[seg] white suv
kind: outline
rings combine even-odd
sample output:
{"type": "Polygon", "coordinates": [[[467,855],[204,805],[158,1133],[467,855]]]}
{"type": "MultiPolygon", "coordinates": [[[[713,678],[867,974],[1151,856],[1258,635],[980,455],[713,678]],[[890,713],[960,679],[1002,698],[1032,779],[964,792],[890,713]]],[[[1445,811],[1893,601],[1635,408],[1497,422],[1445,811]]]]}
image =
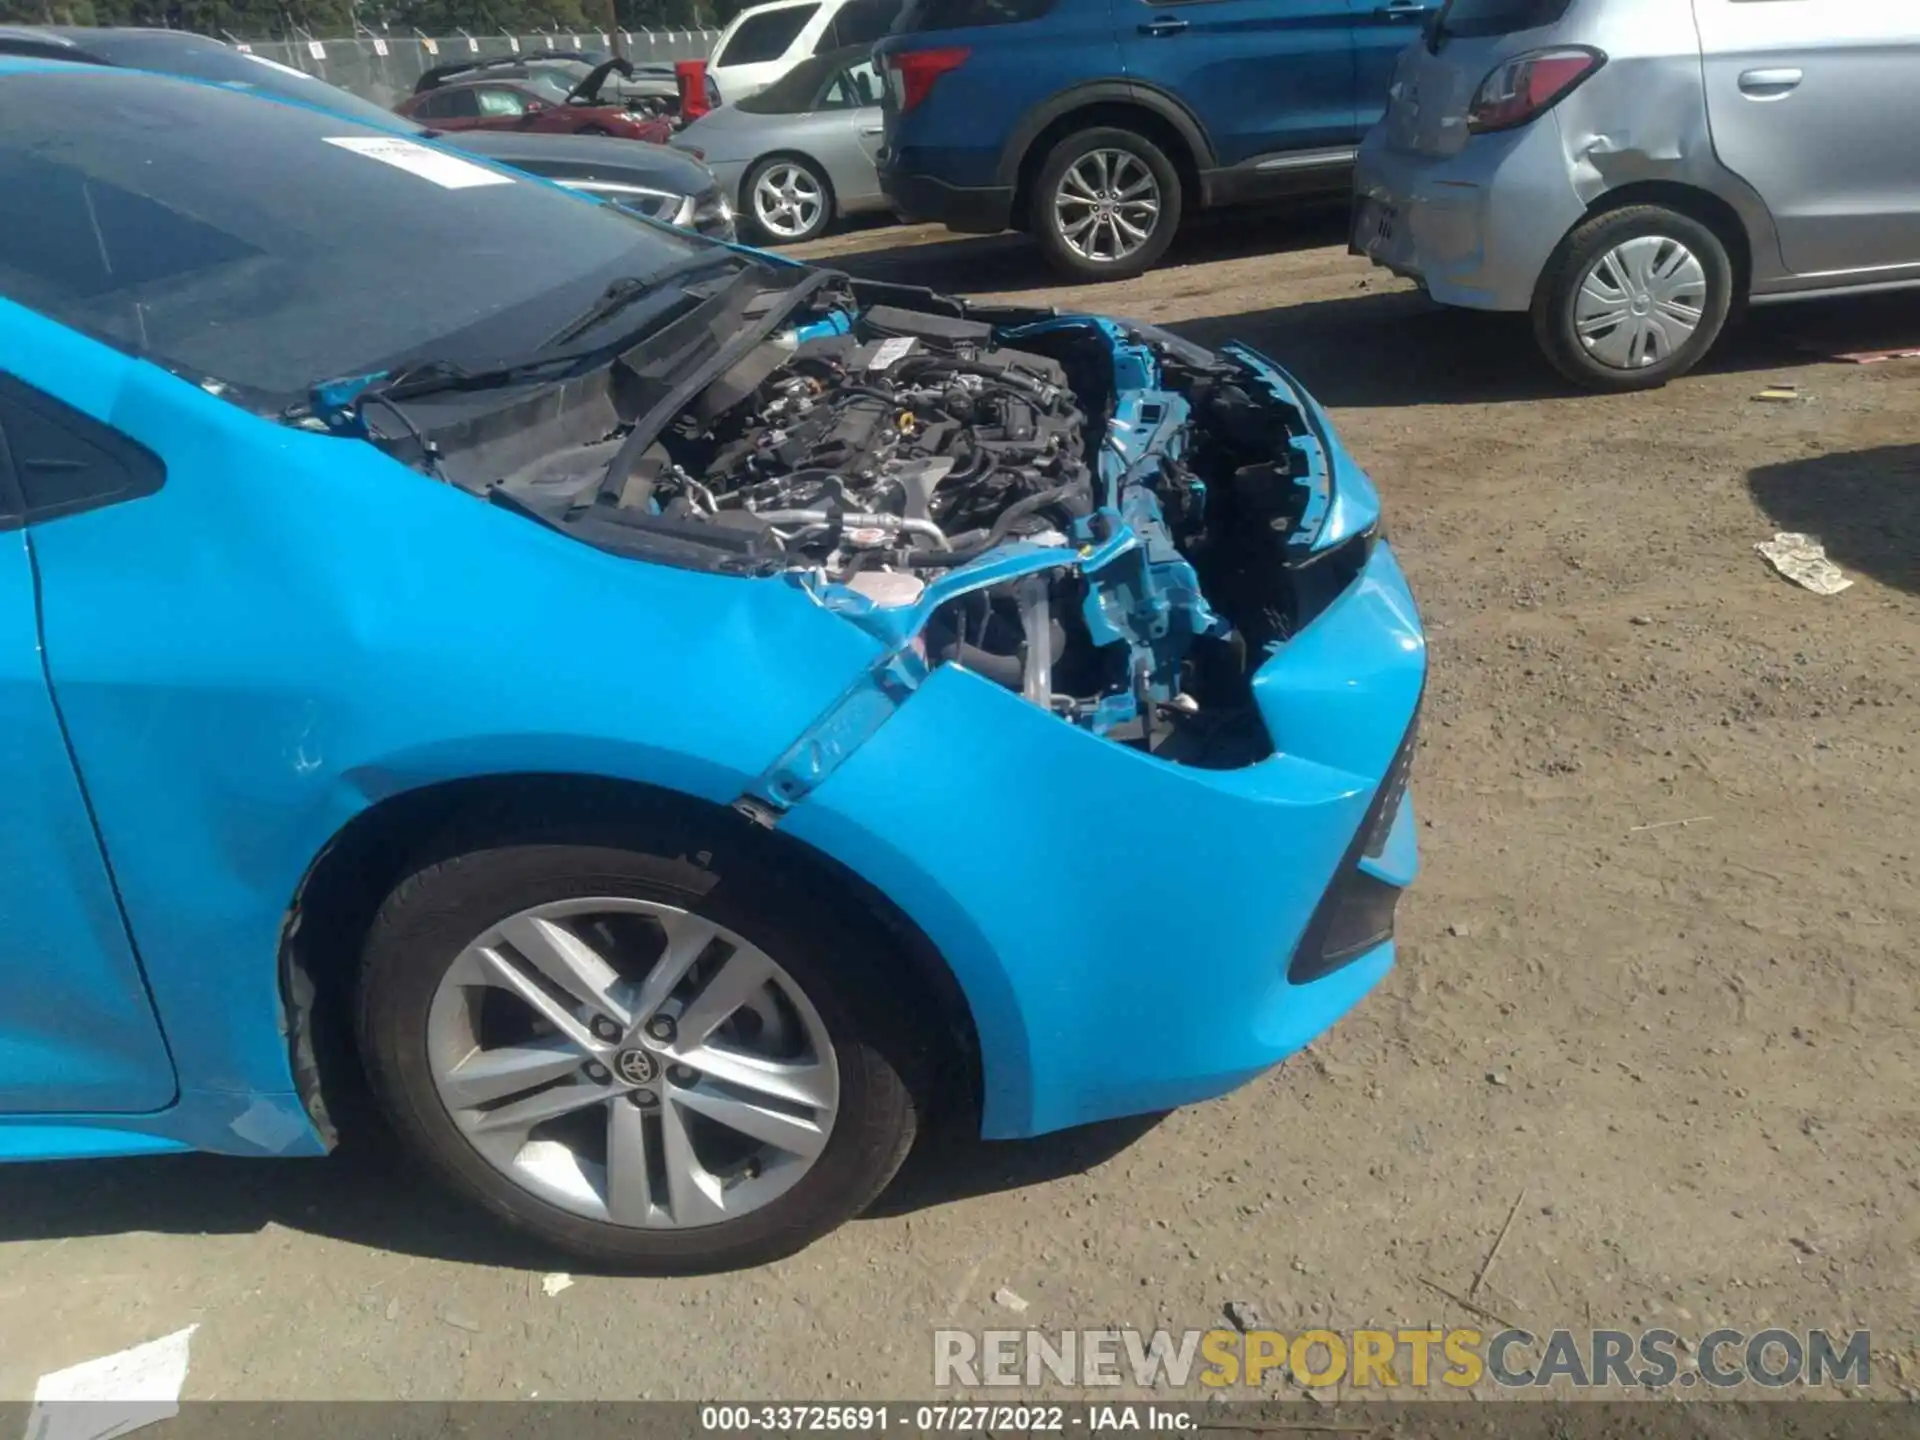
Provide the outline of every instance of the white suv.
{"type": "Polygon", "coordinates": [[[766,88],[802,59],[851,45],[871,43],[890,31],[904,0],[776,0],[741,11],[723,30],[709,59],[708,70],[723,104],[732,104],[766,88]]]}

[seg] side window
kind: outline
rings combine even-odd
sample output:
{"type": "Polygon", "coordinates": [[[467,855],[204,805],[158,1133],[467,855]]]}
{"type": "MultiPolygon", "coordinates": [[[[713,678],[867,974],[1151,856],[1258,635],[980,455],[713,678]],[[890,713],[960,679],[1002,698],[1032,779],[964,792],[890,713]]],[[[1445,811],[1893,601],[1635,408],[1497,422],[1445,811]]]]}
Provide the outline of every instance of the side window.
{"type": "Polygon", "coordinates": [[[525,113],[526,105],[525,98],[515,90],[496,87],[482,87],[477,90],[475,96],[478,106],[478,113],[483,117],[517,117],[525,113]]]}
{"type": "Polygon", "coordinates": [[[839,43],[847,45],[871,44],[889,33],[901,12],[903,0],[848,0],[836,17],[835,25],[841,38],[839,43]]]}
{"type": "Polygon", "coordinates": [[[880,104],[883,85],[879,75],[871,61],[863,61],[847,69],[845,76],[853,91],[853,103],[860,107],[870,107],[880,104]]]}
{"type": "Polygon", "coordinates": [[[164,465],[156,455],[118,432],[11,377],[0,374],[0,471],[10,472],[12,484],[0,476],[0,524],[4,524],[12,489],[24,503],[26,520],[43,521],[154,493],[164,481],[164,465]]]}
{"type": "Polygon", "coordinates": [[[474,89],[464,87],[445,91],[440,96],[440,107],[433,112],[436,116],[442,118],[474,118],[480,114],[474,89]]]}
{"type": "Polygon", "coordinates": [[[803,4],[747,15],[714,62],[719,67],[779,60],[819,11],[818,4],[803,4]]]}
{"type": "Polygon", "coordinates": [[[849,71],[842,71],[834,74],[814,106],[814,110],[834,110],[854,108],[857,103],[855,99],[849,71]]]}
{"type": "Polygon", "coordinates": [[[880,104],[881,81],[871,62],[863,61],[835,74],[818,101],[816,109],[825,110],[870,107],[880,104]]]}

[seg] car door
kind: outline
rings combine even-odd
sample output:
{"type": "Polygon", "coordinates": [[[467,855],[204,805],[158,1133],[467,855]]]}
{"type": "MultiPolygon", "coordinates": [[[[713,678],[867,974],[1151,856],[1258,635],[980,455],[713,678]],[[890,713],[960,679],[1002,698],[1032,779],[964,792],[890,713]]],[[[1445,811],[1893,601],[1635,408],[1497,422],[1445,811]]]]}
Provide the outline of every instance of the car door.
{"type": "Polygon", "coordinates": [[[431,126],[449,130],[465,130],[479,128],[480,113],[474,89],[466,85],[428,94],[414,112],[416,118],[426,119],[431,126]]]}
{"type": "Polygon", "coordinates": [[[175,1075],[52,695],[44,663],[33,530],[61,525],[63,516],[140,493],[159,479],[154,458],[5,373],[5,355],[0,353],[0,797],[0,1113],[142,1112],[164,1108],[175,1098],[175,1075]]]}
{"type": "Polygon", "coordinates": [[[1714,149],[1722,162],[1759,192],[1774,217],[1786,268],[1800,275],[1835,275],[1920,264],[1920,44],[1920,5],[1889,0],[1694,0],[1714,149]]]}
{"type": "Polygon", "coordinates": [[[880,103],[883,83],[872,61],[864,60],[833,75],[816,106],[818,113],[830,117],[839,135],[822,148],[822,159],[829,169],[836,195],[843,206],[876,201],[880,193],[877,176],[877,161],[884,135],[884,118],[880,103]]]}
{"type": "Polygon", "coordinates": [[[1234,166],[1258,157],[1354,145],[1358,139],[1352,11],[1345,0],[1177,0],[1173,3],[1115,0],[1123,67],[1128,79],[1156,87],[1185,105],[1201,121],[1221,166],[1234,166]]]}
{"type": "Polygon", "coordinates": [[[1353,19],[1352,33],[1355,57],[1355,97],[1358,132],[1363,135],[1384,117],[1393,74],[1402,51],[1420,39],[1426,21],[1439,12],[1440,0],[1347,0],[1353,19]]]}
{"type": "Polygon", "coordinates": [[[472,87],[478,112],[477,128],[493,130],[511,130],[536,127],[546,111],[546,105],[518,87],[504,85],[484,85],[472,87]]]}

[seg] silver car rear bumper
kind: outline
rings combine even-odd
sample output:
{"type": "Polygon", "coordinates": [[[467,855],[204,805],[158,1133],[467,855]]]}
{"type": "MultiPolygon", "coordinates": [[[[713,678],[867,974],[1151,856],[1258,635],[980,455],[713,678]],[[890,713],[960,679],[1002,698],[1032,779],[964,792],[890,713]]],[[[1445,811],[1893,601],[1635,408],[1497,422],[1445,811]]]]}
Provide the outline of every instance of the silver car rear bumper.
{"type": "Polygon", "coordinates": [[[1358,153],[1350,249],[1401,276],[1419,281],[1439,303],[1483,310],[1524,311],[1530,307],[1538,277],[1563,237],[1587,210],[1574,190],[1556,119],[1550,114],[1518,130],[1470,137],[1457,154],[1441,156],[1392,149],[1386,143],[1383,124],[1369,133],[1358,153]]]}

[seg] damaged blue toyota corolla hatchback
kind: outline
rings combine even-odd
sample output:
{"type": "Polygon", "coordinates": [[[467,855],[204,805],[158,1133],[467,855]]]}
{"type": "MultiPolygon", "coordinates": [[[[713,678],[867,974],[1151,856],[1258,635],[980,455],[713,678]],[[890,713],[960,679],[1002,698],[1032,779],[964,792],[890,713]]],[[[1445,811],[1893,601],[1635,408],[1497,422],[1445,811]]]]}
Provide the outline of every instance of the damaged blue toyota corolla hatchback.
{"type": "Polygon", "coordinates": [[[529,178],[321,113],[182,80],[0,61],[0,794],[0,1153],[17,1160],[199,1149],[252,1156],[321,1155],[334,1139],[325,1095],[362,1070],[400,1135],[459,1189],[523,1229],[604,1266],[672,1273],[756,1262],[798,1249],[874,1199],[936,1104],[958,1107],[986,1137],[1017,1137],[1222,1095],[1314,1039],[1390,968],[1395,903],[1416,870],[1407,770],[1426,664],[1421,627],[1368,485],[1311,399],[1268,360],[1108,319],[966,305],[686,237],[529,178]]]}

